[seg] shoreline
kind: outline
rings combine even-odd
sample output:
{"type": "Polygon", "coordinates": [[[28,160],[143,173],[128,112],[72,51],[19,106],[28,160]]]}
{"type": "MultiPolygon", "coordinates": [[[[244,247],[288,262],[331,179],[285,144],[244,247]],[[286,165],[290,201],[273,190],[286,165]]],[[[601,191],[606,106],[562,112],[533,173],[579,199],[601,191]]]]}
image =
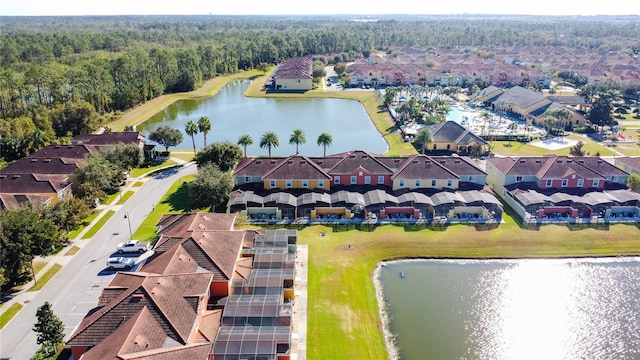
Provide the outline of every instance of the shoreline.
{"type": "Polygon", "coordinates": [[[373,272],[372,279],[375,291],[375,295],[378,306],[378,310],[382,326],[382,331],[386,348],[388,354],[389,360],[399,360],[399,350],[395,341],[396,335],[393,334],[390,329],[390,321],[391,321],[388,309],[388,303],[385,298],[384,293],[384,287],[379,279],[380,273],[383,267],[394,262],[405,261],[407,260],[393,260],[389,261],[382,261],[376,266],[373,272]]]}

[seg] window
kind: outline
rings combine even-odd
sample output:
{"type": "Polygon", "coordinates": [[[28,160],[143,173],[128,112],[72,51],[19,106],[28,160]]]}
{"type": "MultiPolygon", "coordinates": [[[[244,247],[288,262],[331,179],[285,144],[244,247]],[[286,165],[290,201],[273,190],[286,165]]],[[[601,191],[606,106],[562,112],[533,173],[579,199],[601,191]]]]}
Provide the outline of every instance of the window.
{"type": "Polygon", "coordinates": [[[599,179],[594,179],[593,182],[593,187],[598,187],[599,185],[599,179]]]}
{"type": "Polygon", "coordinates": [[[291,188],[292,186],[292,180],[290,179],[286,179],[286,186],[287,188],[291,188]]]}
{"type": "Polygon", "coordinates": [[[378,184],[384,184],[384,176],[378,176],[378,184]]]}
{"type": "Polygon", "coordinates": [[[567,187],[568,185],[568,179],[562,179],[562,187],[567,187]]]}
{"type": "Polygon", "coordinates": [[[247,176],[245,178],[245,182],[251,182],[251,177],[247,176]]]}
{"type": "Polygon", "coordinates": [[[420,179],[416,179],[415,182],[415,186],[418,187],[420,186],[420,179]]]}
{"type": "Polygon", "coordinates": [[[365,176],[364,178],[364,182],[365,184],[369,184],[371,183],[371,179],[370,176],[365,176]]]}
{"type": "Polygon", "coordinates": [[[276,181],[274,180],[270,180],[270,186],[271,188],[275,188],[276,186],[276,181]]]}
{"type": "Polygon", "coordinates": [[[334,183],[336,184],[340,184],[340,178],[339,176],[335,176],[334,179],[334,183]]]}
{"type": "Polygon", "coordinates": [[[469,182],[475,182],[475,176],[469,176],[469,182]]]}
{"type": "Polygon", "coordinates": [[[523,178],[522,176],[516,176],[516,182],[522,182],[523,178]]]}
{"type": "Polygon", "coordinates": [[[551,187],[553,182],[553,180],[551,179],[547,179],[546,182],[546,187],[551,187]]]}
{"type": "Polygon", "coordinates": [[[450,187],[452,186],[452,179],[448,179],[447,182],[447,186],[450,187]]]}
{"type": "Polygon", "coordinates": [[[431,185],[432,187],[436,187],[437,183],[438,182],[434,179],[431,180],[431,185]]]}
{"type": "Polygon", "coordinates": [[[446,149],[449,150],[451,149],[451,145],[449,144],[447,144],[446,149]]]}
{"type": "Polygon", "coordinates": [[[324,188],[324,180],[318,180],[318,187],[323,188],[324,188]]]}
{"type": "Polygon", "coordinates": [[[308,180],[304,179],[303,181],[302,179],[302,187],[307,188],[308,186],[308,180]]]}
{"type": "Polygon", "coordinates": [[[584,179],[578,179],[577,183],[577,187],[583,187],[584,181],[584,179]]]}
{"type": "Polygon", "coordinates": [[[399,180],[399,185],[400,187],[404,187],[405,185],[404,179],[400,179],[402,180],[399,180]]]}
{"type": "Polygon", "coordinates": [[[357,177],[355,176],[351,176],[350,181],[351,184],[356,184],[357,182],[357,177]]]}

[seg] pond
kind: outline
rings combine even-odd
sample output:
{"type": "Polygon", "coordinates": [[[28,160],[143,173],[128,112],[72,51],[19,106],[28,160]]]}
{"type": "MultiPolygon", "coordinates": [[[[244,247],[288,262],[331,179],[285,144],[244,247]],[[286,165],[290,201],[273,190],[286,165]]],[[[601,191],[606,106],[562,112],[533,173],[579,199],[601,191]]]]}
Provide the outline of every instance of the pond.
{"type": "Polygon", "coordinates": [[[388,328],[391,333],[397,335],[396,343],[400,359],[640,359],[640,295],[640,258],[605,259],[550,259],[489,261],[423,260],[390,262],[379,268],[377,283],[382,285],[389,321],[388,328]]]}
{"type": "MultiPolygon", "coordinates": [[[[293,130],[299,128],[305,133],[306,144],[300,145],[300,153],[309,156],[323,156],[323,148],[317,145],[317,137],[324,132],[329,133],[333,139],[333,145],[327,148],[327,154],[343,152],[358,149],[380,154],[385,153],[389,147],[372,122],[362,105],[358,101],[339,99],[300,99],[250,98],[243,95],[251,81],[232,81],[212,97],[201,99],[180,100],[172,104],[139,126],[138,130],[146,136],[158,127],[165,125],[183,131],[184,141],[173,149],[192,149],[192,139],[184,133],[186,123],[190,120],[196,122],[202,116],[210,117],[212,128],[207,137],[207,144],[220,141],[229,141],[236,143],[241,134],[247,134],[252,137],[254,144],[247,147],[247,156],[266,156],[268,151],[259,147],[260,138],[266,131],[273,131],[278,135],[280,146],[272,149],[272,156],[287,156],[295,154],[295,145],[289,145],[289,137],[293,130]]],[[[201,149],[203,145],[203,133],[198,133],[195,137],[197,149],[201,149]]]]}

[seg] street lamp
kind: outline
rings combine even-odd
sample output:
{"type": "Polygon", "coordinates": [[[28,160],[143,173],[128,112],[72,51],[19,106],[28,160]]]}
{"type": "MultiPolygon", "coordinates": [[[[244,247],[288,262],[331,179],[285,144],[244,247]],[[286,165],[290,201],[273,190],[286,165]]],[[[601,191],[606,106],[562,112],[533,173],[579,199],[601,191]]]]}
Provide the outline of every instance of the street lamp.
{"type": "Polygon", "coordinates": [[[128,213],[129,212],[125,212],[124,218],[127,219],[128,223],[128,225],[130,233],[130,239],[134,238],[133,237],[132,234],[132,230],[130,221],[130,217],[128,213]]]}

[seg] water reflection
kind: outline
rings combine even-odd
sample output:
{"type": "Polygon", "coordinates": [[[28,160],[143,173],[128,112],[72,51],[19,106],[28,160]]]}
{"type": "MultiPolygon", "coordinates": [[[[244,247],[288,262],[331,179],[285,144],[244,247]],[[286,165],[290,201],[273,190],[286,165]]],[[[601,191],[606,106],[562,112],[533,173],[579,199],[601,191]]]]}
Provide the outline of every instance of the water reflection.
{"type": "Polygon", "coordinates": [[[431,261],[416,261],[392,263],[382,269],[379,279],[383,285],[391,320],[390,331],[396,335],[400,354],[404,359],[640,359],[640,286],[637,281],[640,271],[639,260],[582,260],[536,260],[475,262],[431,261]],[[398,279],[398,270],[406,274],[405,279],[398,279]]]}
{"type": "MultiPolygon", "coordinates": [[[[384,153],[388,150],[386,143],[371,121],[363,106],[358,101],[339,99],[302,99],[248,98],[243,95],[251,81],[235,81],[225,86],[215,97],[177,101],[152,117],[137,129],[147,135],[159,126],[167,125],[180,130],[184,133],[186,123],[190,120],[196,121],[202,116],[210,117],[212,128],[207,137],[207,143],[227,140],[235,143],[241,134],[248,134],[253,138],[254,144],[246,148],[249,156],[267,155],[267,150],[259,147],[259,137],[267,131],[274,131],[279,136],[280,146],[273,149],[272,154],[276,156],[287,156],[295,153],[295,145],[290,145],[288,141],[292,131],[297,128],[302,129],[306,136],[307,143],[300,146],[300,153],[311,156],[322,156],[324,150],[316,144],[317,137],[325,131],[333,136],[333,145],[327,149],[327,153],[337,153],[357,149],[370,151],[376,153],[384,153]]],[[[184,136],[183,143],[172,149],[192,149],[191,137],[184,136]]],[[[198,133],[195,137],[197,149],[203,146],[203,135],[198,133]]]]}

